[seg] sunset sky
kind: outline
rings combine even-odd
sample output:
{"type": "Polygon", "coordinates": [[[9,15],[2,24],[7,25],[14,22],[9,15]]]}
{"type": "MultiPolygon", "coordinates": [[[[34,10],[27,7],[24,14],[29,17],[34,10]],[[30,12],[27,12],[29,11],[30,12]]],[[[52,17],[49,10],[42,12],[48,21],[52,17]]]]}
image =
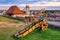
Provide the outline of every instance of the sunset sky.
{"type": "Polygon", "coordinates": [[[0,0],[0,9],[8,9],[10,6],[15,5],[16,5],[22,9],[26,6],[27,3],[30,7],[30,9],[39,9],[43,8],[50,9],[59,9],[60,11],[60,0],[0,0]]]}

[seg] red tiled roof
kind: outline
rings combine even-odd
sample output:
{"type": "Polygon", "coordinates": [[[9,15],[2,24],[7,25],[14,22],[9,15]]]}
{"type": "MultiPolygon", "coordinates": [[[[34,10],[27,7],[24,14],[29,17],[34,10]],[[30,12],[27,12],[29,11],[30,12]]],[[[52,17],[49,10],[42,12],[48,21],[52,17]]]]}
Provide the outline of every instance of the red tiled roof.
{"type": "Polygon", "coordinates": [[[23,14],[25,13],[16,6],[11,6],[7,11],[6,13],[9,14],[16,15],[23,14]]]}

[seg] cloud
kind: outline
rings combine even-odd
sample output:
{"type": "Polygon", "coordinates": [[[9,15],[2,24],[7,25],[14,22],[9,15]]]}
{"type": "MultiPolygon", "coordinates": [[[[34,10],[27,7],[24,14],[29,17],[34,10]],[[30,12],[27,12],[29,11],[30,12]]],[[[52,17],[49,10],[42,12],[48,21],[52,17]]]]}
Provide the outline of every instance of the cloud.
{"type": "Polygon", "coordinates": [[[51,0],[55,2],[60,1],[58,0],[51,0]]]}
{"type": "Polygon", "coordinates": [[[33,0],[27,0],[30,1],[35,1],[33,0]]]}
{"type": "MultiPolygon", "coordinates": [[[[32,6],[37,6],[35,7],[42,6],[60,6],[60,2],[49,2],[42,4],[40,3],[42,2],[35,2],[37,3],[29,4],[27,5],[32,6]]],[[[10,6],[14,5],[21,6],[26,6],[26,4],[0,4],[0,6],[10,6]]]]}
{"type": "Polygon", "coordinates": [[[60,6],[60,2],[49,2],[42,4],[38,2],[36,3],[31,4],[32,6],[60,6]],[[34,4],[35,5],[33,5],[33,4],[34,4]]]}
{"type": "MultiPolygon", "coordinates": [[[[31,4],[27,4],[32,8],[29,9],[35,9],[46,8],[49,6],[56,6],[60,6],[60,2],[51,2],[43,1],[43,3],[41,2],[36,2],[31,4]]],[[[0,4],[0,6],[1,10],[4,6],[4,8],[8,8],[13,5],[17,5],[17,6],[22,8],[22,9],[27,5],[23,3],[24,4],[0,4]]],[[[57,7],[55,7],[55,8],[56,8],[57,7]]],[[[53,9],[53,8],[52,7],[52,9],[53,9]]]]}

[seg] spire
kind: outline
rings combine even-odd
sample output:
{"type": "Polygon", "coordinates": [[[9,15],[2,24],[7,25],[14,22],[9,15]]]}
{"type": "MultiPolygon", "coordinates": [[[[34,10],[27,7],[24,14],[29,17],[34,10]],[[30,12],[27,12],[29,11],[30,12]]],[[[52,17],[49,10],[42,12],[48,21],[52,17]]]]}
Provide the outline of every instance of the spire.
{"type": "Polygon", "coordinates": [[[26,14],[30,15],[30,9],[29,5],[26,4],[26,14]]]}
{"type": "Polygon", "coordinates": [[[30,5],[26,4],[26,8],[29,8],[29,6],[30,5]]]}

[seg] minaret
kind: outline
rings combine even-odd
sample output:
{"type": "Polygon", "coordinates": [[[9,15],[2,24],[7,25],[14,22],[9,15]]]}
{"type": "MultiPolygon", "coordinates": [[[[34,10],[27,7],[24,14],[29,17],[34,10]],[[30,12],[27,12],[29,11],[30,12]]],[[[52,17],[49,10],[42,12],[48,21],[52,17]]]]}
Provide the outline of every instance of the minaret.
{"type": "Polygon", "coordinates": [[[26,14],[29,15],[30,15],[30,10],[29,5],[26,5],[26,14]]]}

